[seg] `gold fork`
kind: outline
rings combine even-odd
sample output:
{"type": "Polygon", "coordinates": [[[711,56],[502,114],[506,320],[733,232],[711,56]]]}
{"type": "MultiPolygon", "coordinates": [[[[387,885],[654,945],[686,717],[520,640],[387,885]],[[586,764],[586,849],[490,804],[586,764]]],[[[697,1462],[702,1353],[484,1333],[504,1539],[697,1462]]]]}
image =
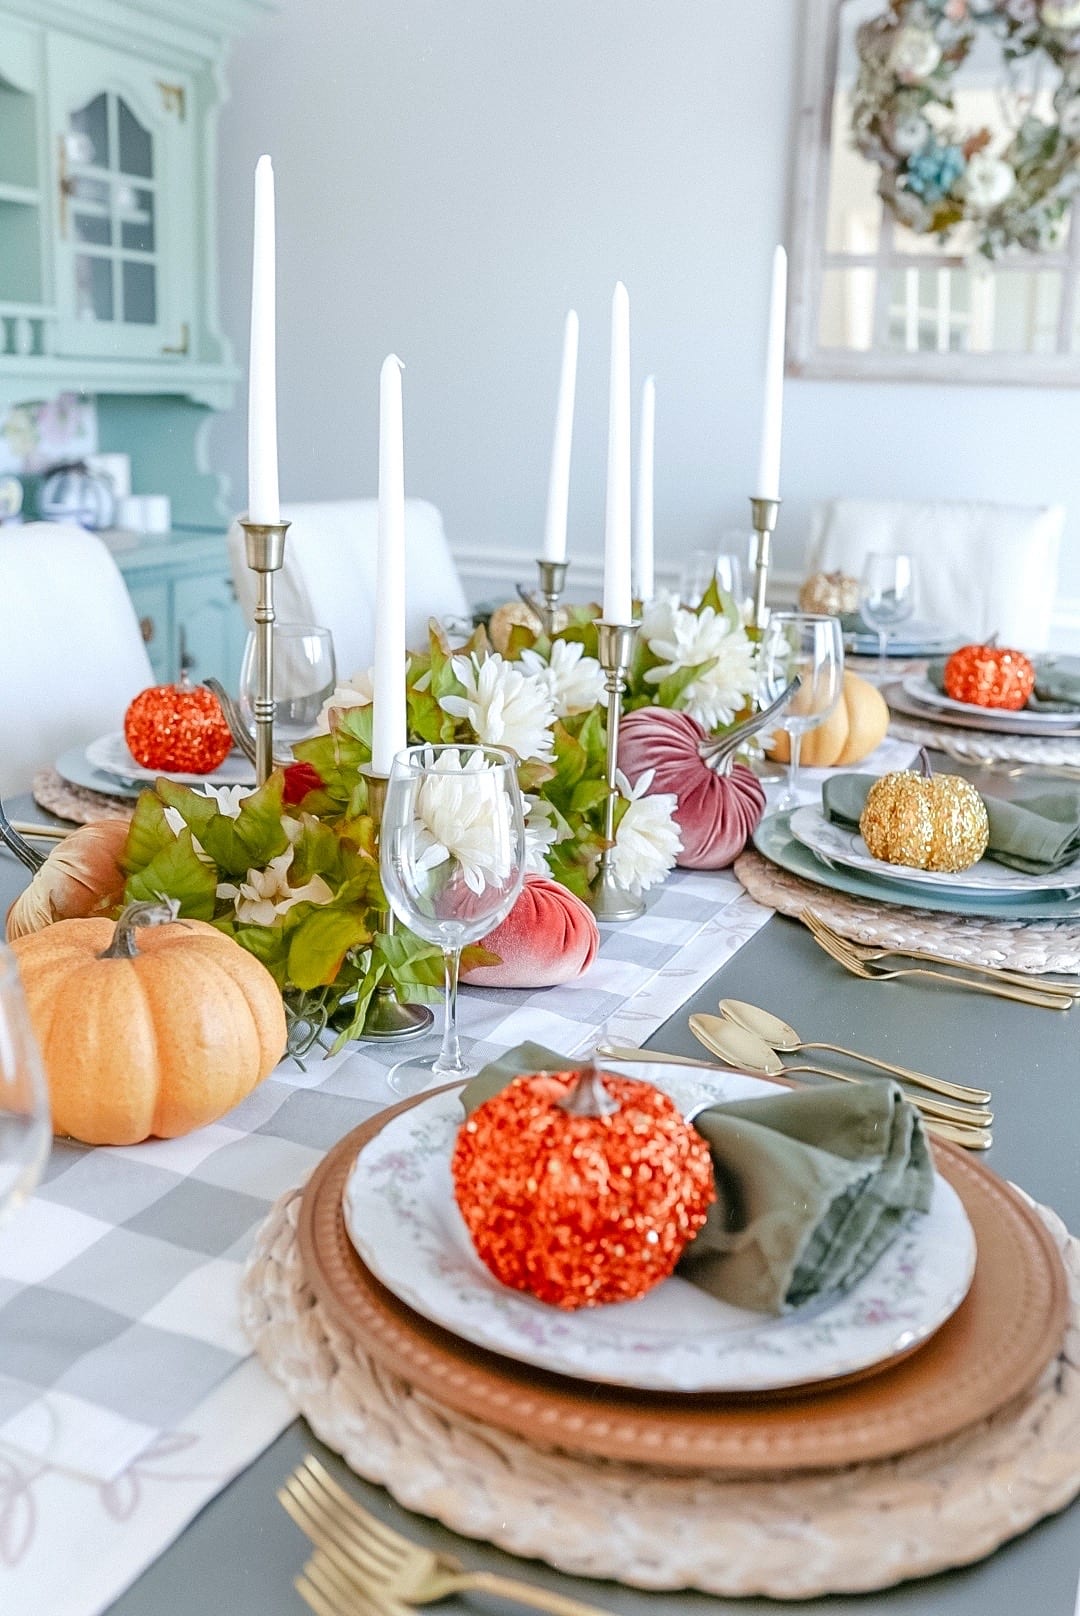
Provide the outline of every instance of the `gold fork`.
{"type": "Polygon", "coordinates": [[[1080,997],[1080,985],[1040,978],[1036,980],[1029,974],[1010,971],[1004,968],[974,964],[924,950],[893,948],[879,948],[857,943],[844,937],[811,909],[803,910],[801,917],[810,929],[837,940],[864,962],[873,962],[892,957],[918,960],[986,976],[993,980],[1043,991],[1066,994],[1074,999],[1080,997]]]}
{"type": "Polygon", "coordinates": [[[456,1558],[428,1550],[406,1538],[363,1509],[310,1454],[277,1493],[280,1503],[346,1582],[363,1591],[374,1611],[396,1613],[402,1606],[427,1604],[467,1590],[503,1596],[552,1616],[606,1616],[598,1608],[495,1573],[466,1571],[456,1558]]]}
{"type": "Polygon", "coordinates": [[[805,917],[805,911],[803,917],[814,939],[822,949],[852,974],[865,980],[888,981],[908,977],[929,979],[965,989],[1038,1007],[1061,1011],[1070,1009],[1074,1001],[1070,995],[1000,983],[984,983],[954,975],[944,970],[934,970],[922,967],[888,968],[865,962],[852,952],[843,940],[830,934],[826,936],[805,917]]]}
{"type": "Polygon", "coordinates": [[[294,1587],[316,1616],[409,1616],[415,1607],[405,1605],[396,1600],[387,1600],[362,1588],[350,1578],[321,1550],[317,1550],[306,1563],[302,1572],[294,1581],[294,1587]]]}

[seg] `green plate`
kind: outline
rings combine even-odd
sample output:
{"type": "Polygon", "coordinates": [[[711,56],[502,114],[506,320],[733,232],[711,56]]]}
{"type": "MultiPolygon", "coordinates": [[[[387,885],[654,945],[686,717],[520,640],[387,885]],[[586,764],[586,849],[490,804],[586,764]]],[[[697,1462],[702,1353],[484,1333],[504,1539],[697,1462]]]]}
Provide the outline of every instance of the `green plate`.
{"type": "Polygon", "coordinates": [[[759,825],[753,836],[753,845],[767,859],[793,874],[832,890],[878,902],[931,911],[1014,920],[1071,919],[1080,924],[1080,890],[1073,898],[1021,897],[994,899],[967,891],[931,892],[922,886],[905,886],[851,870],[828,866],[792,837],[789,826],[790,813],[768,815],[759,825]]]}

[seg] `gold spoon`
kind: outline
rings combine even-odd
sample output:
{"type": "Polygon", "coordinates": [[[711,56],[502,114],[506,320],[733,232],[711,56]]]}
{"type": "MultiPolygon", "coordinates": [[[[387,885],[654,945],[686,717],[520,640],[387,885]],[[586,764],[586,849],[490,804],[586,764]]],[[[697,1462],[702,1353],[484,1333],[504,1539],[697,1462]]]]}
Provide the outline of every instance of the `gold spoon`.
{"type": "Polygon", "coordinates": [[[954,1100],[981,1105],[988,1104],[991,1098],[989,1091],[955,1083],[897,1065],[833,1043],[802,1040],[791,1026],[772,1014],[746,1002],[733,999],[722,999],[719,1004],[722,1015],[739,1026],[756,1035],[775,1051],[787,1053],[816,1049],[839,1053],[889,1073],[909,1083],[954,1100]]]}
{"type": "MultiPolygon", "coordinates": [[[[766,1076],[781,1076],[793,1072],[806,1072],[857,1084],[864,1080],[850,1074],[811,1064],[785,1064],[777,1053],[754,1033],[722,1017],[695,1014],[690,1017],[690,1028],[695,1037],[722,1060],[736,1068],[766,1076]]],[[[915,1095],[907,1096],[927,1118],[975,1129],[987,1127],[993,1120],[992,1112],[915,1095]]]]}

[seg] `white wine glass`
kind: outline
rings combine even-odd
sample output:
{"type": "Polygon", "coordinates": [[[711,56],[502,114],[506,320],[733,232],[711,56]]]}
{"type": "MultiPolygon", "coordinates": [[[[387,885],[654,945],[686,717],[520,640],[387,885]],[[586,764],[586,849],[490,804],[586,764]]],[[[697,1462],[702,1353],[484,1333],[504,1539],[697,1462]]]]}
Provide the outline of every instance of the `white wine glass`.
{"type": "Polygon", "coordinates": [[[462,1055],[457,1028],[458,975],[462,948],[484,937],[507,917],[525,882],[526,853],[523,804],[513,755],[504,749],[475,745],[419,745],[398,753],[391,768],[380,830],[380,868],[385,893],[396,919],[422,939],[441,948],[444,961],[445,1013],[441,1049],[430,1059],[406,1059],[389,1073],[390,1088],[401,1095],[419,1092],[433,1080],[470,1076],[472,1069],[462,1055]]]}
{"type": "Polygon", "coordinates": [[[860,582],[860,612],[863,619],[876,634],[878,641],[878,673],[881,680],[888,678],[888,633],[912,617],[915,605],[915,568],[913,556],[904,553],[870,552],[866,556],[860,582]]]}
{"type": "Polygon", "coordinates": [[[11,1216],[32,1192],[38,1182],[48,1156],[51,1139],[50,1107],[42,1064],[14,957],[9,949],[0,944],[0,1226],[11,1216]]]}
{"type": "MultiPolygon", "coordinates": [[[[275,747],[284,751],[314,732],[324,704],[336,687],[336,662],[331,632],[327,628],[305,623],[275,623],[273,630],[273,683],[275,703],[274,730],[275,747]]],[[[254,731],[257,678],[256,636],[253,630],[248,636],[240,675],[240,707],[249,730],[254,731]]]]}
{"type": "Polygon", "coordinates": [[[767,702],[777,699],[797,675],[802,683],[778,721],[789,736],[790,752],[786,787],[776,807],[783,811],[797,806],[801,740],[804,733],[823,723],[835,708],[842,691],[844,658],[841,624],[837,617],[795,612],[771,612],[762,643],[762,693],[767,702]]]}

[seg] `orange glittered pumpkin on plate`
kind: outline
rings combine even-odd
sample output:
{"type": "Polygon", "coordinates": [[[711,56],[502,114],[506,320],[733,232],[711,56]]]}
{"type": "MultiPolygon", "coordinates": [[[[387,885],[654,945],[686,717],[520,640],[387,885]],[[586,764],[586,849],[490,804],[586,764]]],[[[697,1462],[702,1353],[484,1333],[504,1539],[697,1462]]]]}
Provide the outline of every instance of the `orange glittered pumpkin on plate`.
{"type": "Polygon", "coordinates": [[[945,694],[951,699],[980,707],[1019,711],[1025,707],[1034,690],[1037,672],[1030,659],[1021,651],[987,643],[967,645],[952,653],[946,662],[943,679],[945,694]]]}
{"type": "Polygon", "coordinates": [[[117,922],[104,918],[66,919],[11,942],[46,1071],[55,1130],[91,1144],[128,1145],[153,1137],[174,1137],[201,1128],[229,1111],[267,1076],[285,1052],[286,1024],[281,996],[267,968],[232,939],[205,922],[175,919],[172,903],[129,904],[117,922]]]}
{"type": "Polygon", "coordinates": [[[221,765],[232,749],[233,739],[217,696],[205,686],[193,686],[183,673],[179,684],[155,686],[142,691],[129,705],[124,720],[124,736],[131,754],[141,766],[167,773],[209,774],[221,765]]]}

